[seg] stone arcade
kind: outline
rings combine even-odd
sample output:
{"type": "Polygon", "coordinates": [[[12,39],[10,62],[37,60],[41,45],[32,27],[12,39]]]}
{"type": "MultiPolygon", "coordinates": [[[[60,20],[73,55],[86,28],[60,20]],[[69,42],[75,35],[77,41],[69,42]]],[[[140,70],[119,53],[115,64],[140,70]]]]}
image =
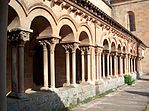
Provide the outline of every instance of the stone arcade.
{"type": "Polygon", "coordinates": [[[7,57],[7,96],[12,97],[19,98],[20,102],[22,102],[22,107],[19,107],[20,103],[18,102],[12,104],[13,99],[8,98],[8,110],[14,109],[19,110],[27,109],[32,111],[36,111],[41,108],[50,106],[51,109],[59,106],[57,100],[54,104],[54,97],[49,96],[46,91],[52,91],[59,97],[63,104],[67,107],[71,104],[77,104],[78,101],[82,101],[93,96],[124,84],[124,74],[130,74],[135,80],[138,75],[143,74],[142,69],[141,61],[144,57],[144,51],[146,47],[144,43],[112,18],[111,11],[112,9],[110,5],[101,0],[96,5],[93,0],[10,0],[8,11],[8,28],[7,26],[8,34],[7,57]],[[31,95],[39,91],[43,91],[41,95],[37,95],[36,100],[30,99],[31,95]],[[29,99],[31,105],[25,103],[24,99],[29,99]],[[100,7],[101,4],[104,7],[100,7]]]}

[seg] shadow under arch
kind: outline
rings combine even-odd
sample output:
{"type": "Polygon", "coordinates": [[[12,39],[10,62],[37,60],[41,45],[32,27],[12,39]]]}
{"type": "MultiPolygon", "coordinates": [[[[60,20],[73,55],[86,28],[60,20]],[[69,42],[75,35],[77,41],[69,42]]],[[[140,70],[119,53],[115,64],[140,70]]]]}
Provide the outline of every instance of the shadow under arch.
{"type": "MultiPolygon", "coordinates": [[[[29,68],[27,64],[32,64],[33,70],[32,69],[33,80],[29,82],[33,85],[27,87],[31,87],[36,90],[36,89],[39,90],[42,86],[43,88],[44,83],[43,72],[44,63],[43,58],[43,46],[38,42],[37,38],[39,37],[41,38],[47,36],[52,35],[53,31],[52,27],[48,20],[43,16],[37,16],[32,20],[30,28],[34,31],[33,32],[30,37],[30,40],[26,45],[26,53],[28,53],[27,51],[29,51],[30,55],[26,54],[26,57],[31,59],[28,60],[33,62],[27,62],[26,64],[26,68],[27,66],[29,70],[29,68]]],[[[50,75],[48,81],[50,84],[50,75]]],[[[49,55],[48,53],[48,57],[49,59],[49,55]]],[[[27,69],[26,72],[28,72],[27,69]]],[[[50,72],[49,69],[48,72],[50,72]]],[[[49,65],[49,60],[48,63],[49,65]]]]}

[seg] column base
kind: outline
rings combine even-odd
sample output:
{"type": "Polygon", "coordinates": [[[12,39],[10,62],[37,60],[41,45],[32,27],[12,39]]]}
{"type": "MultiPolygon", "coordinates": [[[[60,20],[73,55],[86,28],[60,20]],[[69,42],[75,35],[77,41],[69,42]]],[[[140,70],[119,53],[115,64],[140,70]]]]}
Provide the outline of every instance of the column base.
{"type": "Polygon", "coordinates": [[[107,76],[107,79],[111,79],[111,77],[109,76],[107,76]]]}
{"type": "Polygon", "coordinates": [[[17,96],[17,92],[12,92],[7,96],[13,98],[19,98],[17,96]]]}
{"type": "Polygon", "coordinates": [[[24,100],[28,99],[28,95],[26,93],[22,92],[18,93],[17,94],[17,98],[20,99],[26,99],[24,100]]]}
{"type": "Polygon", "coordinates": [[[95,84],[96,85],[104,84],[104,83],[103,79],[100,79],[96,81],[95,84]]]}
{"type": "Polygon", "coordinates": [[[68,83],[65,83],[64,82],[63,87],[68,87],[72,84],[68,83]]]}
{"type": "Polygon", "coordinates": [[[78,84],[71,84],[70,86],[75,88],[76,86],[77,88],[78,84]]]}
{"type": "Polygon", "coordinates": [[[80,84],[82,85],[86,85],[89,84],[85,81],[81,81],[80,84]]]}
{"type": "Polygon", "coordinates": [[[53,92],[58,91],[58,88],[57,90],[54,86],[54,88],[49,88],[49,91],[53,92]]]}
{"type": "Polygon", "coordinates": [[[49,91],[50,90],[49,87],[41,87],[40,90],[43,91],[49,91]]]}

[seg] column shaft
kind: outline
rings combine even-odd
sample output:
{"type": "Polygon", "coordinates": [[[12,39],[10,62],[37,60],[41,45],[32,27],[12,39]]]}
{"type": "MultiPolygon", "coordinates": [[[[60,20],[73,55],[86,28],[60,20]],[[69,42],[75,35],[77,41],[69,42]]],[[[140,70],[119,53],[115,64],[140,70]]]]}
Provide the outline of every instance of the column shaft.
{"type": "Polygon", "coordinates": [[[102,57],[103,61],[103,78],[105,78],[105,56],[103,52],[103,59],[102,57]]]}
{"type": "Polygon", "coordinates": [[[123,59],[120,55],[120,75],[123,75],[123,59]]]}
{"type": "Polygon", "coordinates": [[[49,84],[48,81],[49,83],[48,76],[48,53],[47,48],[45,43],[43,46],[43,61],[44,75],[44,89],[47,90],[49,89],[49,84]]]}
{"type": "Polygon", "coordinates": [[[112,63],[112,54],[110,57],[110,76],[114,75],[113,74],[112,63]]]}
{"type": "Polygon", "coordinates": [[[18,94],[19,92],[18,97],[21,98],[27,98],[25,97],[24,84],[24,41],[22,44],[21,42],[18,46],[18,94]]]}
{"type": "Polygon", "coordinates": [[[101,52],[99,55],[99,71],[98,76],[99,78],[97,79],[101,79],[102,78],[102,74],[101,76],[102,73],[101,70],[102,66],[101,61],[101,52]]]}
{"type": "Polygon", "coordinates": [[[99,80],[99,56],[97,51],[96,53],[96,78],[95,76],[96,80],[99,80]]]}
{"type": "MultiPolygon", "coordinates": [[[[11,74],[12,72],[11,76],[12,80],[11,79],[12,84],[11,82],[12,87],[11,90],[12,88],[12,93],[15,93],[13,94],[17,93],[17,69],[16,56],[17,58],[16,53],[16,47],[14,46],[12,46],[12,65],[11,63],[12,67],[11,65],[12,69],[12,70],[11,74]]],[[[15,95],[11,94],[13,95],[11,96],[17,96],[15,95]]]]}
{"type": "Polygon", "coordinates": [[[70,85],[70,62],[69,59],[70,61],[69,56],[69,51],[67,49],[66,54],[66,84],[69,85],[70,85]]]}
{"type": "Polygon", "coordinates": [[[109,54],[106,55],[107,59],[107,76],[109,79],[109,54]]]}
{"type": "Polygon", "coordinates": [[[54,54],[54,50],[50,50],[50,67],[51,81],[51,87],[49,88],[55,89],[55,61],[54,54]]]}
{"type": "Polygon", "coordinates": [[[90,53],[87,53],[87,69],[88,81],[89,83],[91,81],[90,68],[90,53]]]}
{"type": "Polygon", "coordinates": [[[72,83],[75,87],[76,83],[76,50],[73,50],[72,53],[72,83]]]}
{"type": "Polygon", "coordinates": [[[81,58],[82,62],[81,60],[82,70],[82,82],[86,81],[85,80],[85,71],[84,58],[84,51],[81,51],[81,58]]]}
{"type": "Polygon", "coordinates": [[[115,54],[114,59],[114,74],[116,77],[118,73],[117,68],[117,56],[115,54]]]}

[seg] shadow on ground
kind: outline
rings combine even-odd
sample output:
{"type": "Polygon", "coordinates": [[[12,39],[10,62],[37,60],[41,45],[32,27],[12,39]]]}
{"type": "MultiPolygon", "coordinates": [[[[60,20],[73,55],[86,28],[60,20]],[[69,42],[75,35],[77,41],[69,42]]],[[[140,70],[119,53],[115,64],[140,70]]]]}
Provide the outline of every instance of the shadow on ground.
{"type": "Polygon", "coordinates": [[[125,91],[125,92],[133,94],[142,95],[140,96],[145,96],[149,97],[149,93],[147,92],[134,91],[125,91]]]}
{"type": "Polygon", "coordinates": [[[8,106],[7,111],[70,111],[68,107],[67,109],[65,106],[58,95],[56,94],[58,93],[52,92],[44,92],[36,91],[32,91],[29,95],[28,93],[28,98],[26,99],[21,99],[9,98],[8,96],[7,100],[7,104],[8,106]]]}

